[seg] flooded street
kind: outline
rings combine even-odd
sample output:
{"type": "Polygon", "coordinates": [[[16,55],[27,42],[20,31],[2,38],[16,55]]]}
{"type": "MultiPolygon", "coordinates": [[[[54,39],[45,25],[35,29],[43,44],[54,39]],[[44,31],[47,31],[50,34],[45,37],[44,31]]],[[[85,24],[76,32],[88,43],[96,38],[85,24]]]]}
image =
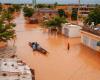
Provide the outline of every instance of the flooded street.
{"type": "Polygon", "coordinates": [[[100,55],[99,53],[92,50],[82,45],[80,41],[80,38],[73,38],[69,39],[65,37],[60,35],[56,36],[52,35],[48,35],[48,33],[43,31],[43,29],[38,26],[40,25],[30,24],[25,24],[25,21],[22,15],[18,16],[15,21],[17,25],[15,29],[16,29],[16,33],[17,37],[16,42],[17,50],[16,54],[28,65],[35,70],[35,76],[36,80],[100,80],[100,55]],[[29,45],[28,46],[28,42],[32,42],[36,41],[45,49],[49,52],[48,55],[43,55],[38,52],[33,52],[29,45]],[[68,52],[67,48],[67,44],[69,40],[70,45],[70,49],[68,52]]]}

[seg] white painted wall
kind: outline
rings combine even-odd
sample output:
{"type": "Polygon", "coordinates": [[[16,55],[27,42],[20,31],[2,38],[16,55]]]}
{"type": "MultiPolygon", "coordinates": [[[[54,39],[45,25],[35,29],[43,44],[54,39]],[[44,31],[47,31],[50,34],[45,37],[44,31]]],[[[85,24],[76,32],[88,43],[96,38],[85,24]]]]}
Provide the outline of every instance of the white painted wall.
{"type": "Polygon", "coordinates": [[[80,33],[80,29],[74,28],[70,28],[69,31],[69,37],[80,37],[81,36],[80,33]]]}
{"type": "Polygon", "coordinates": [[[69,24],[65,25],[67,24],[63,25],[62,30],[62,34],[69,37],[81,37],[81,35],[80,31],[81,27],[76,25],[67,25],[69,24]]]}
{"type": "Polygon", "coordinates": [[[86,34],[83,34],[82,32],[81,37],[81,42],[85,45],[91,48],[92,49],[100,52],[100,46],[98,49],[97,42],[100,40],[97,40],[91,37],[86,34]]]}

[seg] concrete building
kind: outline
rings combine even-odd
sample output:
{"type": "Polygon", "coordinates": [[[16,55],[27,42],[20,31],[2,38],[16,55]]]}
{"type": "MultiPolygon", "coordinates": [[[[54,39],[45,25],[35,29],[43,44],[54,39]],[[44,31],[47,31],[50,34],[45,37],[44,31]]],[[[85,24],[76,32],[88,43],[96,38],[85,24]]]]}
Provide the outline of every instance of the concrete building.
{"type": "Polygon", "coordinates": [[[89,13],[90,11],[94,9],[97,5],[95,4],[79,4],[81,5],[75,4],[68,4],[64,5],[59,5],[55,8],[58,9],[63,9],[70,19],[71,17],[71,16],[73,9],[75,9],[79,10],[78,13],[79,16],[82,17],[86,17],[89,13]]]}
{"type": "Polygon", "coordinates": [[[61,9],[63,9],[68,17],[69,18],[71,18],[72,10],[74,8],[78,8],[78,5],[72,4],[69,4],[65,5],[58,5],[56,8],[56,10],[61,9]]]}
{"type": "Polygon", "coordinates": [[[81,27],[77,25],[67,24],[69,23],[65,24],[64,24],[62,28],[62,34],[68,37],[81,37],[80,31],[81,27]]]}
{"type": "Polygon", "coordinates": [[[82,4],[81,6],[80,4],[79,11],[79,15],[85,17],[89,14],[89,12],[95,8],[97,6],[92,4],[90,5],[91,4],[86,5],[88,4],[82,4]]]}
{"type": "Polygon", "coordinates": [[[88,47],[97,51],[100,52],[100,46],[96,45],[98,44],[99,41],[100,43],[100,36],[93,34],[89,32],[85,31],[82,30],[81,33],[81,42],[88,47]]]}

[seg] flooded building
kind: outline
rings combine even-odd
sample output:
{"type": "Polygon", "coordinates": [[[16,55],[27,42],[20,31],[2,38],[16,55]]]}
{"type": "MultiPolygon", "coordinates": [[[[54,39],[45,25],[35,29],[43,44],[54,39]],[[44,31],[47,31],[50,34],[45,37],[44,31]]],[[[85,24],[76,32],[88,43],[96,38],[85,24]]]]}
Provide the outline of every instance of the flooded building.
{"type": "Polygon", "coordinates": [[[100,36],[86,31],[83,31],[82,29],[81,34],[81,42],[88,47],[99,52],[100,52],[100,44],[99,46],[100,42],[100,36]]]}
{"type": "Polygon", "coordinates": [[[77,25],[68,24],[64,24],[62,28],[62,34],[66,36],[71,38],[80,37],[81,36],[80,31],[81,27],[77,25]]]}

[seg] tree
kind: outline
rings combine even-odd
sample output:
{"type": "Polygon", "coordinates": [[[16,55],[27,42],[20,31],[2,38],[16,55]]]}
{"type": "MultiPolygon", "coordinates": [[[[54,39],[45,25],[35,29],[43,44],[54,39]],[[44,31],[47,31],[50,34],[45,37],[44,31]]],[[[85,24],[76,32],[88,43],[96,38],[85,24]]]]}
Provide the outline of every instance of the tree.
{"type": "Polygon", "coordinates": [[[78,12],[78,8],[73,8],[72,11],[71,19],[73,20],[77,20],[78,12]]]}
{"type": "Polygon", "coordinates": [[[2,5],[0,3],[0,13],[2,10],[2,5]]]}
{"type": "Polygon", "coordinates": [[[23,12],[24,12],[24,16],[27,17],[32,17],[33,13],[34,13],[34,9],[32,8],[24,7],[23,12]]]}
{"type": "Polygon", "coordinates": [[[44,22],[43,23],[42,25],[50,29],[49,30],[51,33],[53,29],[54,30],[58,32],[56,33],[61,33],[62,25],[63,23],[67,23],[66,18],[64,17],[57,16],[52,19],[44,22]]]}
{"type": "Polygon", "coordinates": [[[14,26],[15,28],[15,24],[10,21],[13,19],[11,14],[7,11],[6,11],[2,12],[2,13],[0,17],[0,41],[8,42],[7,41],[14,38],[15,36],[15,32],[13,28],[14,26]]]}
{"type": "Polygon", "coordinates": [[[37,8],[49,8],[53,9],[53,5],[47,4],[37,4],[37,6],[36,4],[37,8]]]}
{"type": "Polygon", "coordinates": [[[9,13],[14,13],[15,11],[15,9],[13,7],[9,7],[8,10],[9,13]]]}
{"type": "Polygon", "coordinates": [[[94,25],[100,24],[100,6],[98,6],[92,11],[91,11],[85,20],[84,23],[87,24],[91,25],[92,22],[94,22],[94,25]]]}
{"type": "Polygon", "coordinates": [[[67,15],[66,15],[64,10],[63,9],[59,9],[58,12],[59,16],[62,17],[67,17],[67,15]]]}
{"type": "Polygon", "coordinates": [[[61,17],[57,16],[52,19],[45,22],[44,25],[48,27],[56,27],[61,28],[61,24],[62,24],[67,22],[65,17],[61,17]]]}
{"type": "Polygon", "coordinates": [[[55,2],[54,4],[54,8],[56,8],[58,4],[58,2],[55,2]]]}
{"type": "Polygon", "coordinates": [[[53,6],[49,4],[47,7],[47,8],[51,9],[55,8],[53,6]]]}
{"type": "Polygon", "coordinates": [[[15,18],[12,16],[12,12],[9,12],[9,10],[4,10],[2,13],[2,14],[1,18],[5,21],[7,21],[10,25],[10,22],[15,18]]]}
{"type": "Polygon", "coordinates": [[[17,4],[14,4],[13,7],[17,13],[18,12],[21,10],[21,5],[17,4]]]}
{"type": "Polygon", "coordinates": [[[37,6],[36,4],[37,8],[48,8],[48,5],[46,4],[37,4],[37,6]]]}

